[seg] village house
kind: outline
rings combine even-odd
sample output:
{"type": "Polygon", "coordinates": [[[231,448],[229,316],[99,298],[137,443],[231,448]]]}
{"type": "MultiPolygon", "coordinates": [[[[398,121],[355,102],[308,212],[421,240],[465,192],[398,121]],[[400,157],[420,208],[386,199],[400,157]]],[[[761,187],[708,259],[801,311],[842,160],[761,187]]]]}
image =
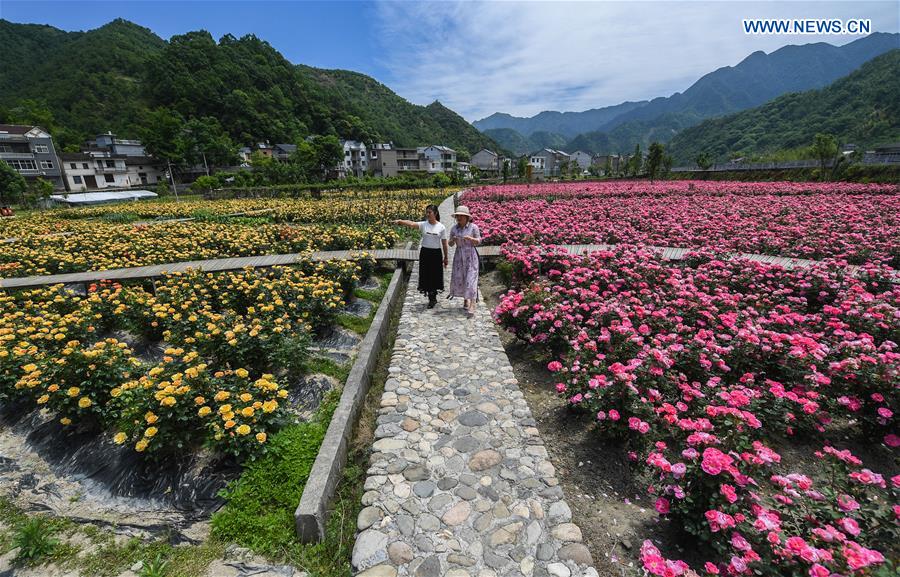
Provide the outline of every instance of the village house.
{"type": "Polygon", "coordinates": [[[570,153],[570,160],[573,165],[577,165],[579,171],[584,171],[589,169],[592,164],[592,156],[589,154],[578,149],[577,151],[570,153]]]}
{"type": "Polygon", "coordinates": [[[38,178],[42,178],[53,183],[54,189],[63,189],[64,185],[59,159],[52,141],[51,135],[38,126],[0,124],[0,160],[4,161],[31,183],[38,178]]]}
{"type": "Polygon", "coordinates": [[[571,162],[570,155],[562,151],[548,148],[545,148],[528,155],[528,161],[532,168],[532,178],[539,180],[551,177],[557,177],[561,175],[563,166],[567,166],[571,162]]]}
{"type": "Polygon", "coordinates": [[[476,167],[481,172],[494,174],[498,173],[501,168],[501,160],[498,154],[488,149],[483,149],[472,155],[470,161],[471,165],[476,167]]]}

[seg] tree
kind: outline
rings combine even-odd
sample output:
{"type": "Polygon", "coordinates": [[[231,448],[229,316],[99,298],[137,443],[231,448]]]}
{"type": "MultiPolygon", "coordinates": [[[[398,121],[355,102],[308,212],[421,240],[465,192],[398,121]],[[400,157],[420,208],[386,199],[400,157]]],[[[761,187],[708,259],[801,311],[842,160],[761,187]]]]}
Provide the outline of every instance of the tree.
{"type": "Polygon", "coordinates": [[[442,190],[448,186],[452,184],[450,177],[443,173],[437,173],[433,178],[432,182],[434,187],[442,190]]]}
{"type": "Polygon", "coordinates": [[[699,169],[704,171],[709,169],[713,165],[709,157],[706,152],[702,152],[696,156],[695,162],[699,169]]]}
{"type": "Polygon", "coordinates": [[[508,179],[510,171],[510,164],[511,164],[509,159],[503,159],[503,164],[501,172],[502,174],[502,179],[505,184],[508,179]]]}
{"type": "Polygon", "coordinates": [[[560,174],[563,178],[564,177],[568,176],[571,164],[569,160],[565,160],[560,163],[560,174]]]}
{"type": "Polygon", "coordinates": [[[175,145],[181,150],[185,162],[191,166],[231,166],[236,160],[236,147],[219,122],[216,118],[205,116],[207,117],[193,118],[185,123],[178,137],[180,142],[175,145]]]}
{"type": "Polygon", "coordinates": [[[670,174],[673,164],[673,158],[671,154],[667,154],[663,157],[662,164],[662,174],[661,174],[663,178],[668,178],[670,174]]]}
{"type": "Polygon", "coordinates": [[[528,164],[526,157],[523,156],[518,159],[517,166],[517,174],[518,178],[523,178],[526,176],[526,172],[528,164]]]}
{"type": "Polygon", "coordinates": [[[607,155],[603,171],[605,177],[610,177],[612,174],[612,160],[610,155],[607,155]]]}
{"type": "Polygon", "coordinates": [[[813,151],[820,164],[820,172],[823,179],[826,178],[826,168],[829,162],[834,160],[838,152],[838,145],[837,140],[833,135],[829,134],[817,133],[814,138],[813,143],[813,151]]]}
{"type": "Polygon", "coordinates": [[[639,143],[637,143],[632,157],[629,162],[631,176],[637,176],[641,172],[642,164],[642,155],[641,148],[639,143]]]}
{"type": "Polygon", "coordinates": [[[665,154],[663,145],[658,142],[652,142],[649,148],[646,164],[646,170],[652,183],[657,177],[661,168],[665,154]]]}
{"type": "Polygon", "coordinates": [[[46,200],[53,194],[54,187],[52,182],[40,177],[39,177],[28,185],[25,197],[25,204],[29,206],[35,206],[39,200],[46,200]]]}
{"type": "Polygon", "coordinates": [[[27,187],[25,179],[14,169],[4,161],[0,159],[0,203],[7,205],[23,199],[27,187]]]}
{"type": "Polygon", "coordinates": [[[167,108],[161,107],[146,113],[140,132],[141,139],[148,152],[152,155],[176,166],[180,166],[186,163],[183,147],[184,141],[182,137],[184,122],[180,115],[167,108]]]}

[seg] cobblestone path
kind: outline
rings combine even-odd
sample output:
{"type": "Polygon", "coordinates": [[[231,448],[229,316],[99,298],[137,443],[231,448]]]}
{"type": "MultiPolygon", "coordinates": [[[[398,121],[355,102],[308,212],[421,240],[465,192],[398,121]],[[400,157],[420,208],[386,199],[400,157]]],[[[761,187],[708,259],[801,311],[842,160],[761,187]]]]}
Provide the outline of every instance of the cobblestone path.
{"type": "MultiPolygon", "coordinates": [[[[378,415],[373,452],[367,476],[352,561],[357,576],[474,577],[597,577],[579,528],[571,522],[571,513],[546,451],[488,311],[482,304],[473,318],[465,316],[460,299],[439,298],[437,308],[428,311],[425,298],[416,292],[417,265],[408,285],[389,372],[378,415]]],[[[444,222],[449,226],[452,203],[440,205],[444,222]]]]}

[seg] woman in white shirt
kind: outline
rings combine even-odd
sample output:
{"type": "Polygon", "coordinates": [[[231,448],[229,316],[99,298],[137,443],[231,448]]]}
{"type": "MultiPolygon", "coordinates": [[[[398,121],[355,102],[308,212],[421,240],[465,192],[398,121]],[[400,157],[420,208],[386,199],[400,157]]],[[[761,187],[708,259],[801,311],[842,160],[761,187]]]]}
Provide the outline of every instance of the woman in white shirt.
{"type": "Polygon", "coordinates": [[[419,229],[422,236],[420,248],[418,290],[428,296],[428,308],[433,308],[437,302],[437,293],[444,291],[444,275],[443,270],[448,264],[448,244],[446,228],[439,221],[440,217],[437,205],[432,204],[427,206],[424,221],[395,220],[393,224],[419,229]]]}

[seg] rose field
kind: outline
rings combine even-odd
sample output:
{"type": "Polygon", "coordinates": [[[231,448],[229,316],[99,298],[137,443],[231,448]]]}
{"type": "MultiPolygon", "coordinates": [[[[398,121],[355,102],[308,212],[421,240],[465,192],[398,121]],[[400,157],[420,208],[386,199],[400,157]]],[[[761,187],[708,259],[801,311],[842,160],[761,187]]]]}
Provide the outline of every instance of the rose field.
{"type": "Polygon", "coordinates": [[[845,258],[855,265],[868,261],[888,262],[897,269],[900,263],[897,235],[899,229],[900,199],[895,185],[866,185],[842,183],[750,183],[686,181],[648,183],[623,181],[608,183],[541,184],[529,186],[487,187],[474,190],[465,197],[471,208],[478,213],[481,230],[490,245],[511,241],[534,243],[593,243],[598,244],[639,243],[653,246],[708,247],[734,251],[816,259],[828,257],[845,258]]]}
{"type": "MultiPolygon", "coordinates": [[[[772,575],[826,577],[897,574],[900,551],[900,442],[897,414],[900,409],[900,289],[895,272],[900,260],[900,198],[897,187],[813,183],[615,182],[482,187],[465,196],[489,244],[504,244],[500,272],[509,290],[500,294],[493,318],[528,349],[526,356],[539,359],[567,408],[601,445],[622,451],[657,512],[667,539],[648,528],[632,556],[647,575],[772,575]],[[731,252],[792,256],[822,261],[810,267],[788,270],[780,266],[732,257],[731,252]],[[552,245],[570,243],[616,244],[613,249],[576,257],[552,245]],[[667,261],[650,246],[694,248],[683,260],[667,261]],[[846,268],[849,263],[861,266],[853,275],[846,268]]],[[[605,475],[599,454],[592,471],[605,475]]]]}

